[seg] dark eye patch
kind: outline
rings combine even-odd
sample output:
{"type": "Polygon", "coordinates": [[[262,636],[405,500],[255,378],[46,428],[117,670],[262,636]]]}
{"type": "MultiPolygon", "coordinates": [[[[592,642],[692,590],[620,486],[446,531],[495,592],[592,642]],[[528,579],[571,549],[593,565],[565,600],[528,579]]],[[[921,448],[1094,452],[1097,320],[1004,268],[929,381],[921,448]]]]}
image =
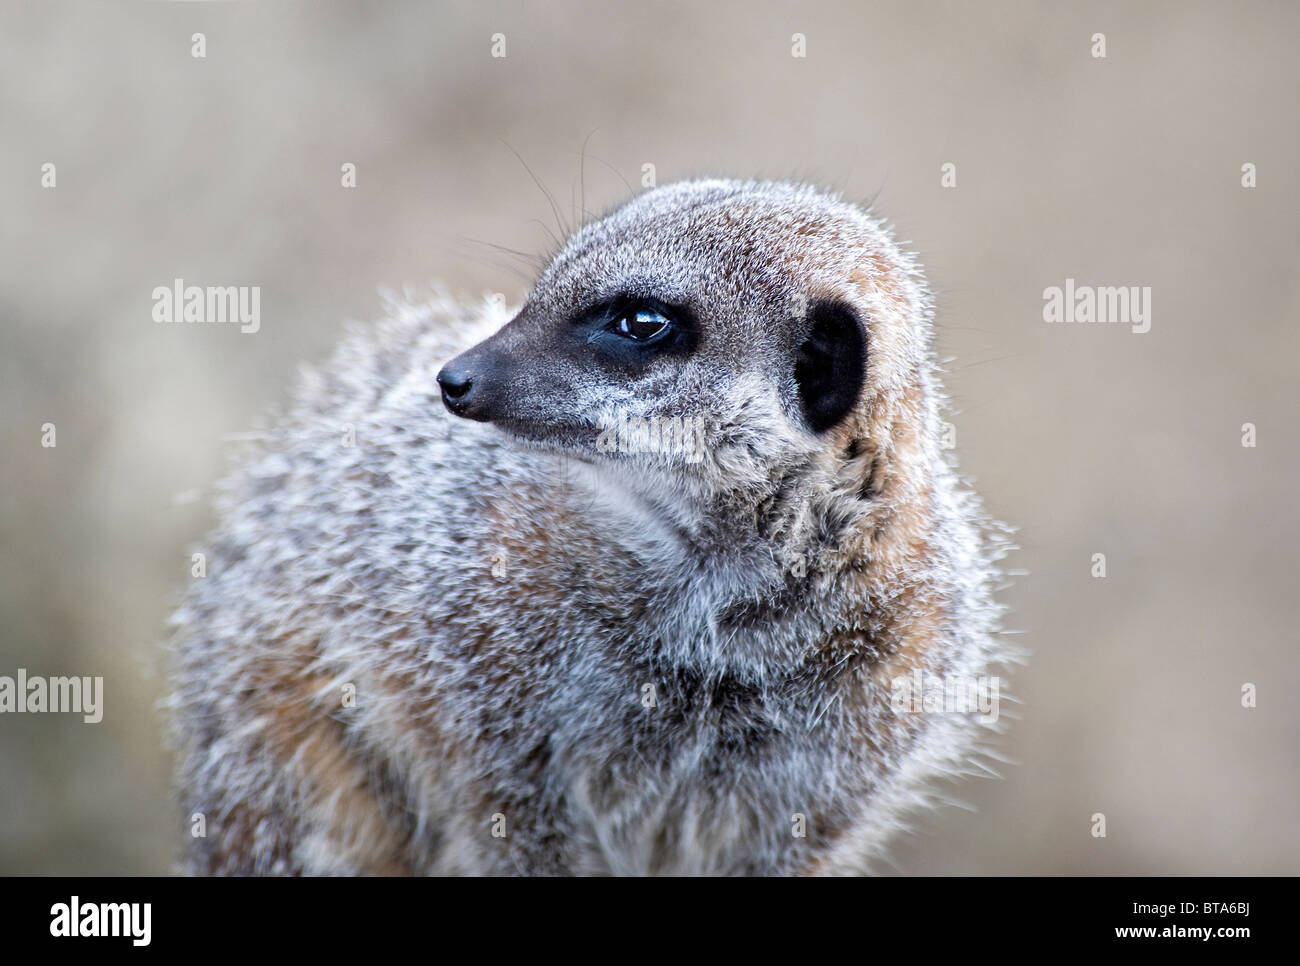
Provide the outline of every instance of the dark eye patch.
{"type": "Polygon", "coordinates": [[[694,313],[686,306],[674,305],[652,297],[623,295],[600,303],[581,313],[572,320],[576,329],[602,361],[628,368],[640,366],[659,356],[689,354],[698,343],[698,328],[694,313]]]}

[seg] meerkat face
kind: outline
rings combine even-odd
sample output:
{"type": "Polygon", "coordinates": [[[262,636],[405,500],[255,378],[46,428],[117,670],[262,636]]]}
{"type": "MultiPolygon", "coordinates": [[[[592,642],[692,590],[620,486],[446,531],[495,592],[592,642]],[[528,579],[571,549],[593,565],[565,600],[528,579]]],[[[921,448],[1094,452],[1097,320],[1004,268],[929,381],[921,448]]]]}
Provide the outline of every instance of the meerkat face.
{"type": "Polygon", "coordinates": [[[744,485],[770,472],[772,463],[804,460],[838,440],[871,396],[872,355],[878,341],[888,355],[919,341],[916,335],[889,337],[886,328],[905,329],[924,313],[905,258],[863,211],[809,188],[786,184],[703,181],[677,184],[648,192],[573,236],[544,272],[518,315],[490,338],[454,359],[437,375],[445,404],[453,414],[495,424],[518,438],[563,450],[601,465],[744,485]]]}

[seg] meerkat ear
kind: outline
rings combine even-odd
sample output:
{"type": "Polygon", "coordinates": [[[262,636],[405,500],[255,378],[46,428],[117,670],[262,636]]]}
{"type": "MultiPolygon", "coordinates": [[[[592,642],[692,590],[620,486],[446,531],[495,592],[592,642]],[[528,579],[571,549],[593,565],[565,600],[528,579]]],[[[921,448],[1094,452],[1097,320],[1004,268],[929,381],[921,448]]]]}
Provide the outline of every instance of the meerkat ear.
{"type": "Polygon", "coordinates": [[[838,424],[858,401],[865,379],[866,345],[865,333],[856,313],[849,306],[836,302],[818,302],[811,306],[807,317],[808,335],[795,354],[794,374],[807,422],[814,432],[821,433],[838,424]]]}

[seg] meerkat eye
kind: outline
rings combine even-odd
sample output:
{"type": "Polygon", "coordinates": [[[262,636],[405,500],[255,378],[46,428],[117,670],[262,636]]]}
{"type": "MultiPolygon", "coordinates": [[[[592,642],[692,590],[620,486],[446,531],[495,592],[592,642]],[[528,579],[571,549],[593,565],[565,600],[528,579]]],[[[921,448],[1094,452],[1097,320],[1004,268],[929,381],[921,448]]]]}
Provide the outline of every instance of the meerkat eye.
{"type": "Polygon", "coordinates": [[[641,305],[632,305],[621,311],[612,322],[612,329],[620,335],[638,342],[649,341],[667,332],[672,323],[664,314],[653,308],[641,305]]]}

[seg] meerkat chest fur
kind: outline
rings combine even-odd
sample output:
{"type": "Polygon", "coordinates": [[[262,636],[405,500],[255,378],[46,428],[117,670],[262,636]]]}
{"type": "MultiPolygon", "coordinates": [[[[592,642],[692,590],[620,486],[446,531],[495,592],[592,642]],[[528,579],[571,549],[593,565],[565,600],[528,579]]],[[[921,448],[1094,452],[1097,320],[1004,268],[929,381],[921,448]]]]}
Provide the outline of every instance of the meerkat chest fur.
{"type": "Polygon", "coordinates": [[[981,733],[970,714],[911,714],[896,707],[890,689],[913,673],[982,676],[999,657],[990,588],[1000,544],[941,449],[928,298],[915,265],[862,210],[800,185],[703,180],[650,191],[575,234],[550,263],[522,308],[506,317],[444,301],[396,306],[376,331],[349,339],[227,494],[209,571],[179,612],[175,708],[187,807],[224,817],[189,857],[194,871],[708,874],[864,871],[907,809],[923,802],[929,778],[966,771],[981,733]]]}

